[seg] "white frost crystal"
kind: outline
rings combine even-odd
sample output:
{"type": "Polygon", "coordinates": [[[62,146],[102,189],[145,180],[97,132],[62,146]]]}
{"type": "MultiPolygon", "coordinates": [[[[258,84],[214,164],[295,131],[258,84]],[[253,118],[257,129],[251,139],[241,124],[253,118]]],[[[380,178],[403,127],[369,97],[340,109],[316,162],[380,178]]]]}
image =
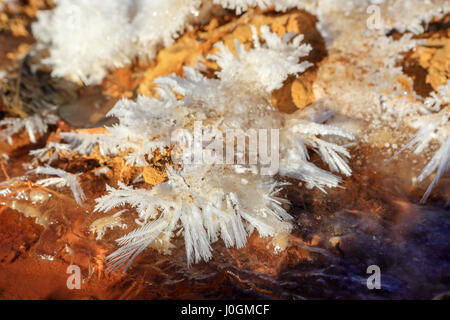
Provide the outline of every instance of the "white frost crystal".
{"type": "Polygon", "coordinates": [[[410,126],[418,130],[411,141],[402,148],[396,155],[400,153],[405,149],[415,147],[414,154],[421,154],[429,146],[432,141],[438,142],[440,147],[418,177],[416,182],[421,182],[436,171],[436,176],[430,184],[421,200],[422,203],[425,203],[433,188],[438,182],[442,175],[450,170],[450,105],[450,79],[445,85],[440,86],[437,94],[433,92],[432,96],[425,100],[425,110],[423,115],[413,117],[409,121],[410,126]]]}
{"type": "Polygon", "coordinates": [[[42,62],[53,68],[53,76],[67,77],[74,81],[81,81],[87,85],[100,83],[109,70],[129,64],[134,57],[154,58],[158,46],[166,46],[172,43],[174,38],[184,29],[189,15],[195,12],[201,1],[195,0],[110,0],[106,1],[76,0],[55,0],[56,6],[55,10],[40,11],[37,16],[38,20],[32,26],[33,34],[38,41],[40,48],[49,48],[49,57],[42,62]],[[167,20],[172,23],[167,25],[167,20]]]}
{"type": "Polygon", "coordinates": [[[137,255],[154,241],[160,242],[163,247],[167,247],[175,233],[182,229],[186,248],[187,264],[196,263],[202,260],[208,261],[212,256],[210,243],[222,239],[227,247],[235,246],[239,248],[245,246],[247,237],[255,227],[261,236],[273,236],[278,233],[290,231],[291,225],[287,222],[292,218],[281,206],[286,200],[276,197],[282,185],[269,179],[264,180],[259,176],[247,176],[246,184],[242,186],[241,175],[227,172],[224,168],[203,166],[187,167],[178,171],[168,167],[168,182],[156,186],[150,190],[132,188],[120,183],[118,189],[107,187],[108,194],[98,199],[95,210],[108,211],[117,206],[128,204],[137,210],[142,226],[131,233],[117,240],[122,247],[107,258],[113,268],[118,268],[128,261],[126,268],[137,255]]]}
{"type": "Polygon", "coordinates": [[[441,177],[444,173],[450,171],[450,136],[447,136],[447,138],[424,169],[421,174],[417,177],[417,181],[421,181],[428,177],[432,172],[436,171],[436,175],[435,177],[427,189],[424,195],[421,200],[421,203],[425,203],[433,188],[437,183],[441,177]]]}
{"type": "Polygon", "coordinates": [[[61,169],[53,168],[48,166],[44,167],[40,166],[28,172],[30,174],[35,174],[54,175],[58,177],[47,178],[38,180],[37,183],[46,186],[55,186],[59,188],[64,187],[69,187],[71,190],[77,203],[77,204],[81,205],[86,199],[85,195],[78,180],[78,176],[81,174],[72,174],[61,169]]]}
{"type": "Polygon", "coordinates": [[[45,162],[50,165],[53,161],[57,160],[60,152],[67,152],[67,153],[71,152],[71,147],[67,144],[58,143],[54,142],[50,142],[44,147],[39,149],[35,149],[30,151],[29,154],[34,157],[40,161],[45,162]]]}
{"type": "Polygon", "coordinates": [[[95,235],[96,235],[96,240],[101,240],[108,228],[109,229],[111,230],[115,228],[113,227],[127,228],[127,225],[122,222],[121,215],[127,210],[122,210],[110,216],[104,217],[98,219],[91,223],[90,228],[89,226],[89,231],[95,235]]]}
{"type": "Polygon", "coordinates": [[[215,55],[209,57],[210,59],[215,60],[221,69],[217,74],[222,83],[232,86],[239,82],[256,90],[260,89],[269,93],[281,87],[287,75],[302,73],[313,64],[306,61],[299,63],[298,62],[301,57],[307,56],[312,49],[309,44],[300,44],[303,40],[303,35],[299,35],[295,37],[295,32],[287,33],[281,39],[277,34],[270,32],[269,26],[264,26],[260,29],[262,37],[265,41],[264,45],[261,45],[255,26],[251,26],[253,37],[253,44],[254,48],[247,52],[244,47],[239,41],[235,40],[236,57],[221,41],[215,45],[220,51],[215,55]]]}
{"type": "Polygon", "coordinates": [[[13,135],[18,133],[22,130],[25,130],[27,133],[31,142],[36,143],[38,137],[46,133],[48,128],[48,125],[52,124],[56,124],[58,117],[50,113],[43,116],[36,114],[24,119],[18,118],[5,118],[0,121],[0,127],[5,127],[2,129],[0,129],[0,140],[6,140],[9,144],[13,145],[13,135]]]}
{"type": "MultiPolygon", "coordinates": [[[[132,54],[150,58],[154,57],[159,46],[165,47],[171,45],[174,41],[184,30],[190,19],[194,17],[198,14],[197,8],[200,7],[202,0],[135,0],[131,6],[131,24],[133,41],[134,51],[132,54]]],[[[120,2],[127,2],[122,0],[120,2]]]]}

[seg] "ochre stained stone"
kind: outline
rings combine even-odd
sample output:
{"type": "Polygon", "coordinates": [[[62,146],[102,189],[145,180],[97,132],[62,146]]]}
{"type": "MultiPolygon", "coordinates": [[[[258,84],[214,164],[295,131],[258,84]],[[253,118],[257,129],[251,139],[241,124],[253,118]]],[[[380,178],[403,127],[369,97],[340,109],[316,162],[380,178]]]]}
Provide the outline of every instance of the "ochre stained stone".
{"type": "Polygon", "coordinates": [[[164,182],[167,178],[166,172],[162,172],[151,166],[146,166],[148,167],[145,167],[142,174],[145,181],[147,183],[152,186],[154,186],[164,182]]]}

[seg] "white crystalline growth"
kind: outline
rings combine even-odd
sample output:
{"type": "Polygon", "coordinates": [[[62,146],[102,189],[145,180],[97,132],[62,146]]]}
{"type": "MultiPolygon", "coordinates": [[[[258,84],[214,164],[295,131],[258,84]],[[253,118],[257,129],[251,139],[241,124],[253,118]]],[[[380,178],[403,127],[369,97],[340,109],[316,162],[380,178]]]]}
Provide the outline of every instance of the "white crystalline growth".
{"type": "Polygon", "coordinates": [[[408,148],[415,147],[414,152],[416,154],[421,154],[424,150],[433,140],[438,141],[441,145],[438,151],[434,155],[430,161],[416,180],[419,182],[423,181],[435,171],[437,172],[435,177],[422,198],[420,203],[425,203],[433,188],[444,173],[449,171],[450,157],[450,125],[449,121],[450,117],[450,108],[448,107],[436,114],[420,117],[414,125],[420,129],[409,143],[404,146],[397,154],[408,148]]]}
{"type": "Polygon", "coordinates": [[[293,218],[280,206],[287,201],[275,195],[281,190],[282,184],[256,176],[247,177],[243,183],[241,175],[227,172],[222,168],[215,168],[204,166],[187,167],[179,171],[167,167],[169,181],[159,185],[150,190],[128,187],[120,183],[118,189],[107,187],[108,194],[97,199],[96,211],[108,211],[117,206],[128,204],[136,209],[139,215],[141,227],[116,241],[122,246],[107,258],[112,269],[118,268],[126,263],[126,268],[130,265],[134,258],[154,241],[159,242],[166,247],[170,240],[178,231],[183,234],[186,248],[187,264],[197,263],[201,260],[208,261],[212,256],[211,244],[221,238],[227,247],[235,246],[241,248],[246,245],[247,237],[255,228],[261,236],[273,236],[278,233],[290,231],[291,225],[287,222],[293,218]]]}
{"type": "Polygon", "coordinates": [[[18,118],[5,118],[0,121],[0,127],[4,127],[0,131],[0,140],[6,140],[10,145],[14,144],[12,139],[13,135],[18,133],[24,129],[27,133],[31,142],[36,143],[38,137],[46,133],[49,125],[57,123],[58,117],[50,113],[42,116],[38,114],[36,114],[24,119],[18,118]]]}
{"type": "Polygon", "coordinates": [[[132,45],[136,47],[134,54],[146,58],[150,58],[154,57],[156,53],[156,49],[161,46],[166,47],[172,44],[175,38],[179,37],[191,19],[198,15],[198,9],[203,1],[199,0],[135,0],[130,10],[134,11],[136,15],[132,18],[131,26],[133,30],[134,43],[132,45]]]}
{"type": "Polygon", "coordinates": [[[421,203],[425,203],[431,192],[433,188],[438,182],[444,173],[450,171],[450,135],[447,138],[424,169],[421,174],[417,177],[417,181],[422,181],[436,170],[436,175],[435,177],[427,189],[421,200],[421,203]]]}
{"type": "Polygon", "coordinates": [[[450,79],[446,84],[439,87],[437,93],[433,93],[425,100],[423,113],[426,115],[413,117],[409,122],[410,126],[418,130],[410,142],[405,145],[395,156],[407,149],[414,147],[414,154],[420,154],[429,146],[432,141],[437,141],[440,145],[440,147],[415,181],[420,182],[436,171],[436,176],[430,184],[420,202],[425,203],[433,188],[438,182],[441,177],[444,173],[449,171],[450,161],[450,105],[450,79]]]}
{"type": "Polygon", "coordinates": [[[213,4],[218,4],[227,9],[237,10],[236,11],[236,13],[239,14],[248,10],[248,8],[255,7],[259,7],[263,9],[265,9],[273,5],[274,0],[213,0],[213,4]]]}
{"type": "Polygon", "coordinates": [[[185,78],[177,77],[173,75],[158,78],[154,81],[163,89],[177,92],[183,96],[182,102],[184,106],[189,108],[189,113],[196,113],[199,120],[201,117],[223,119],[222,128],[237,128],[245,130],[251,127],[260,128],[280,127],[282,122],[282,116],[270,103],[270,93],[274,90],[280,88],[288,75],[295,75],[305,71],[311,64],[307,61],[299,63],[299,59],[308,55],[312,48],[309,44],[301,44],[304,35],[295,36],[291,33],[287,33],[281,38],[276,34],[271,32],[268,26],[261,26],[260,32],[265,44],[261,44],[256,28],[252,26],[253,40],[254,47],[247,52],[241,43],[235,41],[236,57],[221,41],[215,45],[220,50],[216,55],[207,57],[215,61],[221,69],[216,74],[219,79],[208,79],[195,69],[188,67],[184,68],[185,78]]]}
{"type": "Polygon", "coordinates": [[[303,35],[295,36],[295,32],[287,33],[281,38],[276,34],[271,32],[268,26],[263,26],[260,28],[261,36],[265,41],[264,45],[261,45],[255,26],[251,26],[253,37],[253,49],[247,52],[243,45],[237,40],[235,40],[236,57],[221,41],[215,45],[220,51],[215,55],[207,57],[216,61],[221,70],[216,73],[222,82],[231,85],[241,82],[248,86],[251,86],[254,90],[261,89],[269,93],[281,87],[287,75],[302,73],[313,64],[306,61],[298,63],[300,58],[308,55],[313,48],[308,44],[300,44],[303,40],[303,35]]]}
{"type": "Polygon", "coordinates": [[[235,10],[237,14],[241,14],[251,8],[259,7],[259,8],[264,10],[269,8],[274,7],[276,11],[285,11],[292,8],[301,7],[303,4],[303,2],[311,2],[311,0],[249,0],[213,0],[213,3],[220,5],[227,9],[235,10]]]}
{"type": "Polygon", "coordinates": [[[53,161],[57,160],[60,152],[64,152],[69,153],[71,152],[70,146],[68,144],[64,144],[55,142],[50,142],[44,147],[39,149],[35,149],[30,151],[29,154],[40,161],[45,162],[50,165],[53,161]]]}
{"type": "Polygon", "coordinates": [[[446,13],[450,11],[450,5],[448,1],[444,0],[406,0],[402,1],[392,0],[386,0],[381,5],[381,17],[383,20],[383,30],[387,31],[390,29],[395,29],[402,33],[408,31],[417,34],[423,33],[428,22],[434,17],[441,19],[446,13]]]}
{"type": "Polygon", "coordinates": [[[100,83],[109,70],[126,65],[135,57],[153,58],[159,46],[166,46],[172,43],[174,38],[184,29],[189,15],[194,13],[202,1],[196,0],[123,0],[93,1],[86,0],[56,0],[56,8],[52,10],[40,11],[37,16],[38,20],[32,26],[33,34],[38,41],[39,48],[49,48],[49,57],[42,62],[53,68],[52,75],[62,77],[66,77],[74,81],[81,81],[87,85],[100,83]]]}
{"type": "Polygon", "coordinates": [[[329,167],[331,171],[341,173],[347,176],[351,176],[351,169],[346,160],[351,157],[345,147],[334,143],[328,142],[324,137],[331,136],[338,137],[342,139],[353,140],[354,136],[345,130],[321,123],[327,120],[332,114],[324,112],[314,114],[320,121],[315,122],[305,116],[302,111],[298,111],[286,117],[287,123],[281,132],[281,138],[284,142],[280,147],[280,175],[290,177],[305,182],[308,188],[316,187],[325,192],[324,187],[337,187],[341,181],[341,178],[325,170],[321,169],[310,162],[307,146],[315,151],[329,167]]]}
{"type": "Polygon", "coordinates": [[[128,14],[129,1],[56,0],[56,9],[52,10],[39,11],[37,15],[37,22],[32,25],[33,34],[42,48],[49,47],[49,57],[42,62],[53,67],[52,76],[67,77],[75,81],[80,80],[87,84],[99,83],[107,73],[107,68],[120,67],[130,62],[128,45],[124,42],[130,35],[130,30],[128,14]]]}
{"type": "Polygon", "coordinates": [[[93,134],[69,132],[60,135],[72,145],[74,151],[83,154],[88,154],[92,151],[94,146],[98,145],[101,154],[106,155],[110,154],[114,155],[122,151],[126,152],[131,150],[126,157],[127,161],[127,165],[144,166],[148,165],[146,160],[146,156],[150,156],[153,151],[157,149],[163,150],[171,145],[171,133],[178,127],[183,124],[184,117],[187,113],[186,108],[182,107],[176,98],[175,94],[169,90],[165,90],[157,89],[160,99],[150,98],[143,96],[139,96],[136,102],[126,99],[121,99],[107,115],[114,116],[120,120],[120,124],[111,126],[107,128],[108,132],[103,134],[93,134]]]}
{"type": "Polygon", "coordinates": [[[28,172],[30,174],[35,174],[54,175],[58,177],[47,178],[38,180],[37,183],[46,186],[55,186],[59,188],[66,187],[70,188],[73,194],[77,204],[81,205],[83,201],[87,199],[84,193],[78,180],[78,176],[81,174],[72,174],[61,169],[53,168],[48,166],[44,167],[40,166],[28,172]]]}
{"type": "Polygon", "coordinates": [[[126,228],[127,228],[127,225],[122,222],[121,215],[128,210],[125,209],[120,211],[116,213],[111,216],[103,217],[96,220],[90,225],[89,230],[92,233],[96,236],[96,240],[101,240],[103,237],[107,229],[113,230],[115,227],[126,228]]]}
{"type": "MultiPolygon", "coordinates": [[[[159,85],[158,98],[139,97],[137,101],[121,100],[110,112],[119,119],[119,124],[107,128],[108,133],[91,137],[73,133],[65,134],[64,138],[80,150],[90,151],[95,143],[105,153],[122,151],[126,153],[131,166],[147,166],[150,151],[157,147],[169,147],[179,141],[171,141],[171,133],[185,130],[189,132],[181,137],[191,142],[193,125],[197,121],[203,121],[204,131],[213,130],[223,133],[228,130],[273,129],[279,133],[279,166],[280,175],[304,181],[310,188],[317,187],[324,191],[326,187],[338,187],[340,178],[308,161],[310,151],[317,152],[333,171],[349,175],[351,171],[346,161],[350,154],[345,148],[327,140],[331,136],[341,140],[353,139],[352,135],[341,129],[330,126],[325,123],[331,112],[320,112],[316,115],[297,113],[290,115],[281,114],[271,103],[270,96],[271,91],[281,86],[288,75],[303,72],[310,64],[298,62],[312,50],[309,45],[301,44],[301,36],[294,38],[292,34],[279,38],[266,27],[261,27],[261,36],[265,41],[262,45],[254,28],[254,47],[247,52],[238,43],[236,57],[224,45],[218,44],[220,52],[213,58],[221,68],[216,79],[209,79],[193,68],[184,68],[185,79],[174,75],[158,78],[155,82],[159,85]],[[177,99],[174,91],[183,97],[177,99]]],[[[167,250],[171,247],[170,240],[180,234],[184,236],[188,264],[210,259],[212,255],[211,243],[221,239],[228,246],[243,247],[254,228],[262,236],[275,236],[288,232],[292,227],[289,215],[282,206],[286,202],[276,196],[284,184],[277,181],[272,173],[268,175],[258,174],[262,164],[227,164],[223,162],[196,164],[181,163],[178,170],[167,166],[168,181],[149,190],[119,184],[119,188],[108,187],[106,195],[97,199],[96,210],[106,212],[116,207],[127,205],[134,207],[139,215],[141,227],[118,240],[120,248],[108,257],[112,269],[128,266],[138,254],[148,246],[155,246],[167,250]]],[[[199,144],[201,152],[211,143],[211,139],[203,137],[199,144]]]]}

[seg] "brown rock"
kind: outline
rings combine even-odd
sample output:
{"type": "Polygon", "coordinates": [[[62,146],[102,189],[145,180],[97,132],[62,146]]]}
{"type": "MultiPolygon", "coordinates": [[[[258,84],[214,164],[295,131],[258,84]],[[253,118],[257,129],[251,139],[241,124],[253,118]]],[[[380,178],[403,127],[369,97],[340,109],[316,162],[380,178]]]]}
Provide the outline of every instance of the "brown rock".
{"type": "Polygon", "coordinates": [[[151,166],[146,166],[143,171],[143,175],[145,182],[153,186],[157,185],[164,182],[167,178],[167,174],[164,172],[162,172],[151,166]]]}

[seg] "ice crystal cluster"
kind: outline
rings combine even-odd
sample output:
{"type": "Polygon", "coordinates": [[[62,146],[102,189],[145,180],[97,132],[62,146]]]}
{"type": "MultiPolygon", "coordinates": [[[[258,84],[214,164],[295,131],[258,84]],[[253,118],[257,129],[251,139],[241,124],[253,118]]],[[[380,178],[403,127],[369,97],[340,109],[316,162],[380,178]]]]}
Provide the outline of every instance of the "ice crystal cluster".
{"type": "Polygon", "coordinates": [[[25,130],[27,133],[31,142],[36,143],[38,137],[46,133],[49,125],[57,123],[58,117],[51,112],[41,115],[35,114],[24,119],[8,117],[0,120],[0,127],[4,127],[0,131],[0,140],[6,140],[11,146],[13,142],[12,137],[23,130],[25,130]]]}
{"type": "Polygon", "coordinates": [[[49,48],[49,56],[44,62],[53,68],[53,76],[67,77],[75,81],[81,81],[86,84],[97,84],[101,82],[108,70],[126,65],[135,57],[152,58],[159,46],[166,46],[172,43],[174,38],[184,29],[189,17],[197,14],[196,8],[200,6],[201,0],[115,0],[101,1],[79,0],[55,0],[56,6],[55,10],[39,11],[38,20],[32,27],[34,35],[38,41],[41,48],[49,48]]]}
{"type": "Polygon", "coordinates": [[[48,166],[44,167],[39,166],[35,169],[29,171],[29,174],[34,174],[53,175],[57,177],[46,178],[38,180],[36,183],[45,186],[55,186],[59,188],[64,187],[69,187],[71,190],[77,203],[77,204],[81,204],[86,198],[84,193],[77,178],[80,174],[72,174],[60,169],[53,168],[48,166]]]}
{"type": "MultiPolygon", "coordinates": [[[[202,121],[208,130],[217,130],[221,132],[231,129],[241,130],[270,128],[279,130],[279,175],[304,181],[309,188],[317,187],[325,191],[324,187],[336,187],[340,181],[339,177],[318,167],[309,161],[308,149],[315,150],[334,172],[350,175],[351,171],[346,161],[350,154],[345,148],[326,139],[331,135],[346,140],[354,137],[344,130],[324,124],[329,113],[324,116],[298,113],[285,115],[276,110],[270,102],[270,93],[281,86],[288,75],[301,73],[311,65],[307,62],[299,62],[300,58],[307,56],[312,48],[307,44],[301,44],[303,36],[294,37],[293,33],[286,34],[281,38],[264,26],[259,30],[264,43],[260,41],[257,28],[252,28],[254,41],[252,50],[246,51],[240,42],[235,42],[236,56],[222,42],[216,45],[220,52],[208,58],[216,61],[221,70],[217,72],[217,78],[207,78],[194,68],[185,68],[185,78],[173,75],[158,78],[155,82],[159,85],[158,98],[140,96],[136,102],[125,99],[117,103],[109,113],[119,119],[119,124],[107,128],[108,133],[93,135],[74,133],[62,133],[63,138],[70,143],[77,152],[89,154],[97,144],[103,154],[127,153],[128,165],[146,166],[154,151],[167,149],[174,143],[172,134],[187,129],[193,129],[193,122],[202,121]],[[177,99],[176,93],[183,97],[177,99]]],[[[226,246],[244,247],[248,235],[257,230],[260,236],[273,236],[287,232],[292,228],[291,219],[284,206],[288,202],[277,196],[285,183],[274,178],[276,171],[266,175],[260,175],[261,163],[249,164],[227,164],[218,160],[211,163],[193,163],[167,167],[168,181],[154,187],[150,190],[119,184],[118,188],[107,187],[108,194],[97,200],[96,211],[106,211],[127,204],[137,209],[141,227],[118,240],[121,247],[108,258],[113,268],[128,265],[142,250],[151,244],[159,243],[162,248],[170,249],[170,239],[179,233],[184,236],[188,264],[211,259],[211,244],[221,238],[226,246]]],[[[202,150],[216,139],[203,136],[202,150]]]]}
{"type": "Polygon", "coordinates": [[[433,92],[431,96],[425,100],[425,107],[427,112],[415,117],[410,120],[410,125],[418,131],[410,142],[403,147],[397,154],[408,148],[415,147],[414,154],[421,154],[427,146],[433,141],[439,142],[440,147],[426,166],[416,180],[420,182],[436,171],[436,175],[431,184],[430,184],[421,200],[422,204],[426,201],[432,190],[444,173],[450,171],[450,105],[450,79],[446,84],[440,87],[438,94],[433,92]]]}

